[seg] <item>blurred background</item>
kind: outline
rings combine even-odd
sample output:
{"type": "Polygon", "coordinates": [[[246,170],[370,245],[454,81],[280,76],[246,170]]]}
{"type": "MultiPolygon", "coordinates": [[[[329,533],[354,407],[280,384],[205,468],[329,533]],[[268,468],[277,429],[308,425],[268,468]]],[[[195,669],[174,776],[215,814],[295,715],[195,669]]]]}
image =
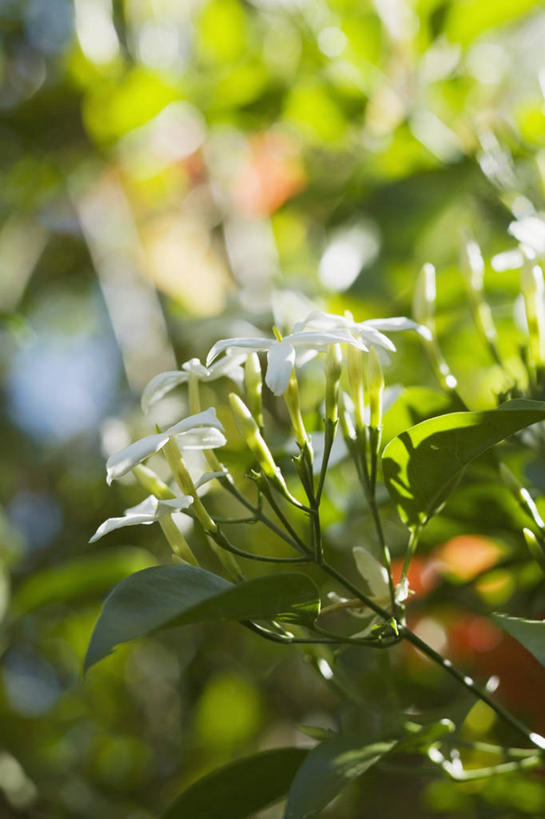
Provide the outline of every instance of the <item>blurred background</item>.
{"type": "MultiPolygon", "coordinates": [[[[469,228],[484,248],[488,292],[508,350],[516,350],[517,334],[510,321],[518,274],[488,260],[515,245],[505,230],[513,217],[543,206],[545,167],[544,59],[545,11],[535,0],[109,0],[0,0],[0,353],[2,458],[0,468],[0,609],[3,617],[0,698],[0,815],[4,817],[87,817],[153,819],[185,785],[228,759],[259,749],[309,741],[297,728],[302,722],[336,728],[341,697],[313,672],[314,659],[261,641],[233,626],[187,629],[121,649],[81,679],[82,658],[103,596],[124,575],[169,558],[158,527],[124,529],[89,547],[88,540],[102,520],[141,500],[142,492],[130,480],[106,487],[104,457],[152,428],[139,409],[139,394],[151,376],[205,353],[216,338],[257,333],[275,321],[284,327],[315,303],[334,311],[351,310],[358,319],[409,313],[415,277],[424,261],[436,264],[445,350],[473,407],[490,405],[490,362],[477,345],[458,269],[460,238],[469,228]]],[[[497,504],[473,494],[429,531],[413,580],[423,635],[478,674],[502,673],[499,695],[544,730],[543,672],[475,613],[482,602],[510,598],[515,580],[499,573],[476,591],[472,579],[510,554],[509,523],[497,517],[497,504]],[[449,608],[448,583],[468,586],[473,615],[449,608]],[[462,521],[468,503],[482,504],[482,530],[468,537],[462,521]],[[508,676],[517,665],[519,684],[508,676]]],[[[461,786],[416,773],[390,788],[380,770],[365,785],[365,814],[353,793],[325,814],[334,817],[393,815],[409,801],[417,816],[543,816],[545,788],[538,778],[461,786]]],[[[476,710],[414,654],[397,656],[396,673],[411,701],[437,717],[469,712],[477,735],[491,726],[491,713],[476,710]]],[[[359,712],[377,732],[389,707],[378,657],[345,660],[358,682],[359,712]]],[[[415,341],[407,340],[388,374],[389,384],[434,384],[415,341]]],[[[341,474],[333,489],[328,521],[334,543],[342,549],[352,479],[341,474]]],[[[389,428],[392,435],[414,420],[410,392],[404,404],[394,404],[389,428]]],[[[404,534],[392,516],[391,539],[402,548],[404,534]]],[[[183,393],[161,411],[179,416],[183,393]]],[[[526,571],[521,587],[533,589],[536,577],[526,571]]],[[[430,391],[426,399],[441,412],[441,399],[430,391]]]]}

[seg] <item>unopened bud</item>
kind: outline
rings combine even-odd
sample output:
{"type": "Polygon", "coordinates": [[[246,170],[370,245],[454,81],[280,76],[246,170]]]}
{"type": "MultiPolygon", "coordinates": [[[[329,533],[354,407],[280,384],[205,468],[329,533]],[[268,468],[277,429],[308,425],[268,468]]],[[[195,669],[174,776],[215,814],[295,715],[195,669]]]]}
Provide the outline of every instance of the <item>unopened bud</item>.
{"type": "Polygon", "coordinates": [[[466,278],[471,289],[480,293],[483,287],[484,269],[484,262],[479,245],[473,239],[469,239],[462,245],[462,270],[466,278]]]}
{"type": "Polygon", "coordinates": [[[161,500],[173,499],[175,496],[166,483],[160,479],[158,475],[153,470],[147,466],[142,464],[137,464],[133,469],[133,473],[141,485],[145,489],[156,497],[161,500]]]}
{"type": "Polygon", "coordinates": [[[527,528],[523,528],[523,534],[526,544],[531,555],[542,568],[543,570],[545,567],[545,555],[542,544],[539,541],[533,531],[527,528]]]}
{"type": "Polygon", "coordinates": [[[381,363],[375,348],[371,348],[368,355],[367,380],[367,391],[370,414],[369,426],[376,429],[380,428],[382,416],[382,399],[384,387],[384,378],[381,363]]]}
{"type": "Polygon", "coordinates": [[[428,327],[432,332],[434,331],[435,315],[436,289],[435,267],[430,262],[423,265],[418,277],[414,294],[412,311],[414,320],[418,323],[428,327]]]}
{"type": "Polygon", "coordinates": [[[174,478],[176,482],[184,494],[193,497],[192,511],[195,517],[207,532],[216,532],[217,526],[208,513],[197,494],[197,491],[175,440],[171,438],[167,441],[163,447],[163,451],[168,462],[174,478]]]}
{"type": "Polygon", "coordinates": [[[523,294],[529,337],[530,356],[533,364],[538,367],[545,365],[545,318],[544,283],[543,272],[540,266],[526,257],[521,272],[521,289],[523,294]]]}
{"type": "Polygon", "coordinates": [[[298,386],[295,369],[292,369],[292,373],[290,379],[288,387],[284,395],[284,399],[290,416],[290,418],[297,442],[301,448],[310,447],[310,442],[304,424],[301,411],[298,386]]]}
{"type": "Polygon", "coordinates": [[[262,398],[262,374],[260,362],[257,353],[253,352],[247,356],[245,366],[244,377],[247,403],[251,414],[255,419],[259,427],[263,429],[262,398]]]}
{"type": "Polygon", "coordinates": [[[270,451],[265,441],[262,436],[256,421],[240,397],[234,393],[229,393],[229,399],[230,403],[238,430],[257,460],[264,474],[274,482],[280,484],[283,491],[287,489],[282,475],[279,468],[276,464],[270,451]]]}
{"type": "Polygon", "coordinates": [[[328,347],[326,355],[325,362],[326,392],[325,390],[325,419],[337,424],[338,414],[339,385],[342,371],[342,356],[341,349],[339,344],[333,344],[328,347]]]}
{"type": "Polygon", "coordinates": [[[364,392],[363,369],[364,364],[363,357],[363,353],[352,345],[347,345],[347,369],[351,395],[354,405],[354,412],[356,428],[361,429],[365,428],[364,411],[364,392]]]}

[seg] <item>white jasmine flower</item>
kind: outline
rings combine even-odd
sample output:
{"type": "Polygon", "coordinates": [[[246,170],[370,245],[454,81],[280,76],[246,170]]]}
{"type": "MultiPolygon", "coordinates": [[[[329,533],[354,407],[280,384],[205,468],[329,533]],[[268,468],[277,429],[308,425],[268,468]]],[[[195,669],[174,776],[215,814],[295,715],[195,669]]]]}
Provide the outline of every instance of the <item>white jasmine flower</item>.
{"type": "Polygon", "coordinates": [[[125,510],[123,516],[108,519],[101,524],[89,542],[93,543],[110,532],[124,527],[142,524],[146,525],[157,521],[163,516],[187,509],[193,502],[193,498],[185,495],[167,500],[160,500],[151,494],[142,502],[125,510]]]}
{"type": "Polygon", "coordinates": [[[274,338],[248,338],[244,337],[219,340],[214,344],[207,357],[207,367],[225,350],[245,349],[249,352],[267,351],[267,370],[265,381],[275,395],[281,395],[287,390],[292,370],[295,363],[296,353],[300,351],[306,351],[319,352],[325,350],[329,345],[337,343],[348,343],[364,351],[368,349],[364,343],[342,327],[323,330],[296,331],[286,336],[280,341],[274,338]]]}
{"type": "Polygon", "coordinates": [[[193,358],[182,364],[181,370],[163,372],[152,378],[145,388],[142,395],[141,404],[143,411],[147,413],[152,405],[158,401],[166,394],[179,385],[187,382],[192,376],[203,382],[207,383],[219,379],[225,375],[240,385],[243,380],[242,362],[246,359],[244,355],[225,356],[210,367],[205,367],[198,358],[193,358]]]}
{"type": "Polygon", "coordinates": [[[205,450],[224,446],[226,442],[223,432],[223,426],[217,418],[215,408],[209,408],[207,410],[188,417],[162,432],[146,436],[133,443],[110,457],[107,462],[107,482],[109,483],[127,473],[135,466],[162,448],[169,439],[174,437],[181,449],[194,450],[205,450]]]}
{"type": "Polygon", "coordinates": [[[305,329],[314,329],[331,330],[343,328],[361,340],[366,347],[377,346],[390,351],[396,351],[395,345],[380,331],[393,332],[408,330],[414,330],[425,339],[429,340],[432,337],[428,328],[403,316],[384,319],[375,319],[359,322],[355,322],[351,316],[342,316],[317,310],[312,312],[302,321],[295,324],[294,331],[301,331],[305,329]]]}

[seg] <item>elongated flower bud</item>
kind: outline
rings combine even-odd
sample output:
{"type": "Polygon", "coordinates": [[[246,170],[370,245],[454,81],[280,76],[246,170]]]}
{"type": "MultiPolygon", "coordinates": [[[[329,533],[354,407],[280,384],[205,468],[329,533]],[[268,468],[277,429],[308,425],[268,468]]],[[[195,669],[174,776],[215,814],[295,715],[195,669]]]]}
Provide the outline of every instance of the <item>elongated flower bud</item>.
{"type": "Polygon", "coordinates": [[[288,387],[284,395],[284,399],[289,413],[292,426],[297,442],[301,448],[310,447],[310,441],[305,428],[301,411],[299,396],[298,384],[295,369],[292,369],[292,371],[288,387]]]}
{"type": "Polygon", "coordinates": [[[251,415],[254,417],[260,429],[263,429],[262,399],[262,374],[260,362],[257,353],[253,352],[248,355],[245,365],[244,377],[246,393],[246,398],[251,415]]]}
{"type": "Polygon", "coordinates": [[[462,247],[461,260],[462,271],[466,280],[469,298],[474,320],[478,331],[488,345],[493,357],[497,363],[501,363],[497,347],[497,335],[489,304],[485,299],[483,290],[484,274],[484,261],[479,246],[473,239],[469,239],[462,247]]]}
{"type": "Polygon", "coordinates": [[[521,273],[521,289],[523,294],[529,337],[530,356],[535,367],[542,368],[545,364],[545,315],[543,271],[539,265],[529,259],[525,258],[521,273]]]}
{"type": "Polygon", "coordinates": [[[166,483],[160,479],[158,475],[153,470],[147,466],[142,464],[137,464],[133,469],[133,473],[139,482],[145,489],[156,497],[161,500],[173,499],[175,496],[166,483]]]}
{"type": "Polygon", "coordinates": [[[531,555],[545,572],[545,553],[542,545],[536,537],[533,531],[525,527],[522,531],[528,549],[531,555]]]}
{"type": "Polygon", "coordinates": [[[484,271],[484,262],[479,245],[472,239],[468,239],[462,246],[461,258],[462,264],[462,270],[471,289],[478,292],[482,291],[483,287],[484,271]]]}
{"type": "Polygon", "coordinates": [[[279,468],[276,464],[266,443],[262,436],[256,421],[240,397],[234,393],[229,393],[229,399],[237,427],[240,433],[257,460],[264,474],[270,479],[281,487],[282,491],[287,491],[286,484],[279,468]]]}
{"type": "Polygon", "coordinates": [[[368,355],[367,380],[367,391],[370,414],[369,426],[376,429],[380,428],[382,416],[382,401],[384,386],[384,380],[381,363],[375,348],[371,348],[368,355]]]}
{"type": "Polygon", "coordinates": [[[341,349],[339,344],[333,344],[328,347],[326,355],[325,362],[326,389],[325,396],[325,419],[337,424],[339,412],[338,404],[339,396],[339,386],[342,370],[342,356],[341,349]]]}
{"type": "Polygon", "coordinates": [[[361,430],[365,427],[364,412],[364,392],[363,369],[364,364],[362,352],[351,345],[347,345],[347,368],[350,387],[351,397],[354,404],[354,412],[356,428],[361,430]]]}
{"type": "Polygon", "coordinates": [[[197,494],[197,491],[175,440],[171,438],[163,447],[163,451],[171,469],[174,478],[183,493],[193,497],[192,511],[196,518],[206,531],[213,532],[217,531],[217,526],[208,513],[197,494]]]}
{"type": "Polygon", "coordinates": [[[433,333],[435,328],[435,315],[436,287],[435,268],[430,262],[423,265],[418,277],[415,289],[413,301],[413,317],[416,322],[429,328],[433,333]]]}

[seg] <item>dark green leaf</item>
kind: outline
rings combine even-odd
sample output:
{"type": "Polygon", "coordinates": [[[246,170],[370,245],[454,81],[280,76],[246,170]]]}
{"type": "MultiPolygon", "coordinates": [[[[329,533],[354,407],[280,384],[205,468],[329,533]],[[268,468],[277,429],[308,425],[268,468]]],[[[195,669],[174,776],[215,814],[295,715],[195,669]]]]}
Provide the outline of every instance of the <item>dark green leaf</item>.
{"type": "Polygon", "coordinates": [[[289,792],[285,815],[285,819],[309,819],[318,815],[341,791],[350,782],[364,773],[395,745],[395,741],[378,743],[361,747],[361,741],[353,737],[337,737],[325,741],[311,751],[297,773],[289,792]]]}
{"type": "Polygon", "coordinates": [[[513,617],[498,613],[492,615],[495,622],[505,631],[519,642],[525,648],[545,667],[545,621],[539,620],[530,620],[522,618],[513,617]]]}
{"type": "Polygon", "coordinates": [[[80,558],[32,574],[16,591],[13,602],[15,611],[19,614],[24,614],[46,605],[76,601],[80,603],[87,597],[100,595],[127,576],[142,569],[150,567],[155,561],[151,554],[145,550],[133,547],[127,547],[80,558]]]}
{"type": "Polygon", "coordinates": [[[251,757],[236,761],[212,773],[195,783],[182,793],[163,815],[163,819],[245,819],[279,799],[287,793],[289,786],[308,751],[295,748],[282,748],[263,752],[251,757]]]}
{"type": "Polygon", "coordinates": [[[385,448],[382,459],[385,483],[402,519],[411,527],[423,525],[444,503],[469,463],[508,436],[528,426],[545,419],[545,402],[518,399],[504,403],[494,410],[478,412],[461,412],[451,413],[424,421],[410,428],[393,439],[385,448]]]}
{"type": "Polygon", "coordinates": [[[106,600],[91,638],[85,662],[85,669],[109,654],[117,644],[147,635],[160,628],[194,623],[227,620],[254,620],[273,619],[310,625],[319,613],[319,596],[315,585],[311,579],[300,573],[271,574],[235,585],[203,569],[178,564],[154,567],[131,575],[114,588],[106,600]]]}

